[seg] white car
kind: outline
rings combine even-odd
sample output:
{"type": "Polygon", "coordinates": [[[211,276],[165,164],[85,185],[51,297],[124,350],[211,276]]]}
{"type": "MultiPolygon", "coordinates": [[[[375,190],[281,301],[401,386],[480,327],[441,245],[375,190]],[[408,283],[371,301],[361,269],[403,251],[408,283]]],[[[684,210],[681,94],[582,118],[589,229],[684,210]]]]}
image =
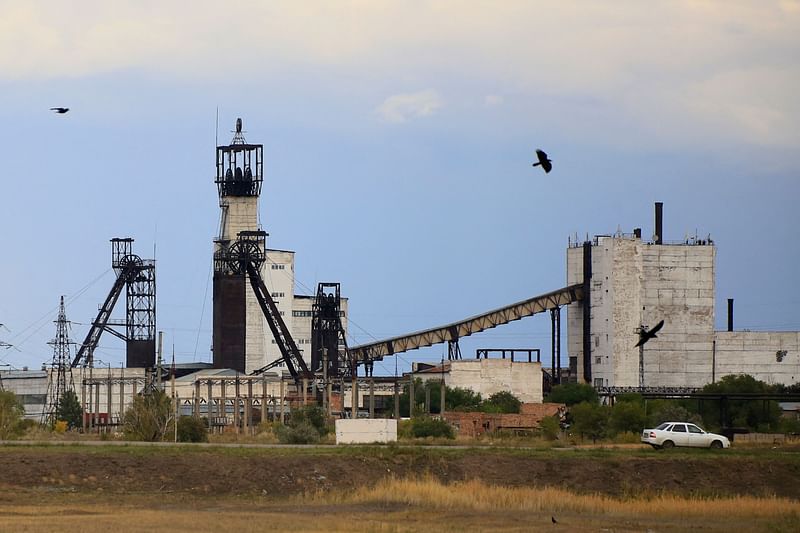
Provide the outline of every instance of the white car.
{"type": "Polygon", "coordinates": [[[684,422],[664,422],[655,428],[642,430],[641,442],[648,444],[657,449],[663,448],[668,449],[678,446],[693,447],[708,447],[718,449],[730,447],[730,440],[724,436],[707,432],[695,424],[684,422]]]}

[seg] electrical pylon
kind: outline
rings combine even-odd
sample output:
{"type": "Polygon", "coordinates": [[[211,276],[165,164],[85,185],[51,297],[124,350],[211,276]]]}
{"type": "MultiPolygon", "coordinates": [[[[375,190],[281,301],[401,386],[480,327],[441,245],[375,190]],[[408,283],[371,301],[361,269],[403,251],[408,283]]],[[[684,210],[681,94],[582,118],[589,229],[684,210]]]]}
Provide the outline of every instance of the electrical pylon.
{"type": "Polygon", "coordinates": [[[53,424],[56,420],[56,416],[59,404],[65,392],[74,389],[71,367],[70,345],[75,344],[69,337],[70,322],[66,318],[64,302],[65,297],[61,296],[59,313],[56,322],[56,337],[47,344],[53,346],[53,356],[50,368],[51,369],[47,395],[48,402],[47,407],[42,414],[42,424],[53,424]]]}

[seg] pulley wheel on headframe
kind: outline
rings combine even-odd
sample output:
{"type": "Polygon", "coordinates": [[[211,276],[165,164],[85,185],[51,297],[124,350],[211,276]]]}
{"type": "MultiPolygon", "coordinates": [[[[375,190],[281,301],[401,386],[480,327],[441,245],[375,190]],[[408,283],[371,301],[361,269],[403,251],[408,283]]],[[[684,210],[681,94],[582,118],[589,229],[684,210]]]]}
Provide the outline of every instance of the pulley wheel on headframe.
{"type": "Polygon", "coordinates": [[[259,269],[265,260],[265,253],[256,242],[244,240],[239,240],[230,247],[226,256],[226,261],[232,272],[238,274],[246,272],[246,263],[251,262],[256,269],[259,269]]]}

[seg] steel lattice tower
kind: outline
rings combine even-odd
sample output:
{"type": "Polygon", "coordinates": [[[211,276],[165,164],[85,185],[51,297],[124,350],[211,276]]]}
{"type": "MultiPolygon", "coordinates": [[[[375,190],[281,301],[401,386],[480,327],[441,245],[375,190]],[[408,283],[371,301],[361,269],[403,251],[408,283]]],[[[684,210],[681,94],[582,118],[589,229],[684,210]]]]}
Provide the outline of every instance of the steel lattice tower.
{"type": "Polygon", "coordinates": [[[54,339],[47,343],[53,347],[53,354],[50,377],[47,394],[48,404],[42,415],[42,423],[54,423],[60,401],[65,392],[74,388],[71,369],[70,345],[75,344],[69,337],[70,322],[66,318],[64,302],[64,297],[61,295],[59,313],[56,322],[56,334],[54,339]]]}

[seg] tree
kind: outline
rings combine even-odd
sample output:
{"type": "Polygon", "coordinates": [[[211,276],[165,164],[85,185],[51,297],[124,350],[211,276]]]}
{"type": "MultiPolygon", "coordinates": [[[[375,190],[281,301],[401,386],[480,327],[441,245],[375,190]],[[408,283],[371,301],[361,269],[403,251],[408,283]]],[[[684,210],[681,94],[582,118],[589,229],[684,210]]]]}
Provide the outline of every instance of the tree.
{"type": "Polygon", "coordinates": [[[482,399],[480,394],[475,392],[470,389],[458,387],[452,388],[447,387],[445,401],[447,411],[475,411],[479,410],[482,399]]]}
{"type": "Polygon", "coordinates": [[[678,401],[672,400],[651,400],[648,405],[650,409],[650,413],[647,417],[648,427],[653,428],[664,422],[677,421],[685,421],[704,426],[703,419],[696,413],[691,411],[685,406],[678,401]]]}
{"type": "Polygon", "coordinates": [[[638,433],[646,427],[647,418],[644,406],[634,401],[617,402],[612,408],[609,419],[609,424],[608,429],[611,434],[615,434],[627,432],[638,433]]]}
{"type": "Polygon", "coordinates": [[[597,392],[591,385],[582,383],[568,383],[554,386],[547,400],[554,403],[562,403],[568,406],[576,405],[582,402],[594,403],[595,404],[599,403],[597,392]]]}
{"type": "Polygon", "coordinates": [[[481,411],[491,413],[520,413],[521,401],[511,393],[507,391],[501,391],[491,395],[490,397],[481,404],[481,411]]]}
{"type": "Polygon", "coordinates": [[[84,411],[74,390],[67,390],[60,397],[56,412],[56,420],[62,421],[66,422],[69,429],[74,429],[81,428],[83,424],[84,411]]]}
{"type": "MultiPolygon", "coordinates": [[[[745,427],[755,430],[761,430],[766,431],[777,428],[781,414],[780,407],[776,401],[759,400],[721,400],[727,402],[723,411],[720,400],[704,401],[702,412],[704,422],[712,424],[717,421],[723,427],[745,427]]],[[[717,382],[705,386],[702,392],[713,393],[768,393],[773,392],[773,387],[766,383],[758,380],[749,375],[742,374],[725,376],[717,382]]]]}
{"type": "Polygon", "coordinates": [[[173,429],[174,419],[174,408],[171,400],[164,391],[155,390],[149,394],[143,394],[135,397],[131,405],[125,412],[123,422],[123,430],[126,439],[141,441],[161,441],[170,429],[173,429]]]}
{"type": "Polygon", "coordinates": [[[22,427],[22,421],[24,414],[24,408],[17,395],[10,391],[0,391],[0,439],[4,440],[12,438],[18,435],[22,427]]]}
{"type": "Polygon", "coordinates": [[[594,442],[605,435],[609,416],[609,410],[607,407],[588,402],[582,402],[571,407],[570,412],[573,421],[572,430],[577,433],[582,437],[589,437],[594,442]]]}

